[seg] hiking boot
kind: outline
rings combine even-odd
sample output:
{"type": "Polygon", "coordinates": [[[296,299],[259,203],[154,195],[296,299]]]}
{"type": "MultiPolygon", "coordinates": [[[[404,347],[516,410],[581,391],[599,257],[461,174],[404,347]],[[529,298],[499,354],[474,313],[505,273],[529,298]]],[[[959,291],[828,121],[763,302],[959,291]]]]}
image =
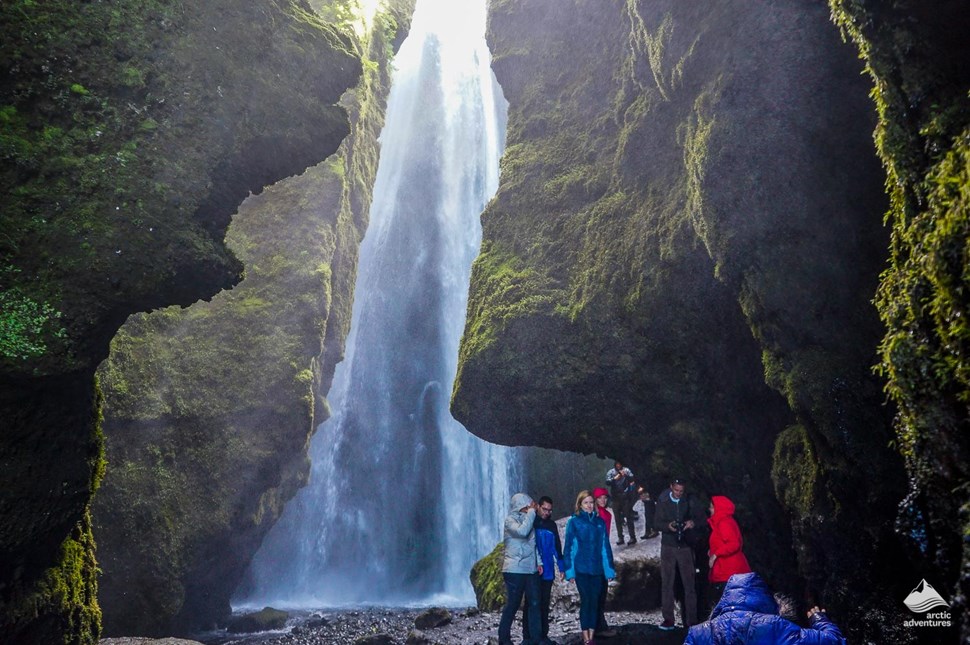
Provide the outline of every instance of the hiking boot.
{"type": "Polygon", "coordinates": [[[664,631],[670,631],[675,629],[675,623],[670,620],[664,620],[658,628],[664,631]]]}
{"type": "Polygon", "coordinates": [[[637,539],[635,538],[631,538],[628,543],[631,546],[636,544],[637,543],[637,539]]]}
{"type": "Polygon", "coordinates": [[[608,639],[617,636],[618,632],[611,628],[604,630],[597,630],[594,636],[608,639]]]}
{"type": "Polygon", "coordinates": [[[618,545],[622,545],[626,543],[622,537],[618,539],[616,543],[618,545]]]}

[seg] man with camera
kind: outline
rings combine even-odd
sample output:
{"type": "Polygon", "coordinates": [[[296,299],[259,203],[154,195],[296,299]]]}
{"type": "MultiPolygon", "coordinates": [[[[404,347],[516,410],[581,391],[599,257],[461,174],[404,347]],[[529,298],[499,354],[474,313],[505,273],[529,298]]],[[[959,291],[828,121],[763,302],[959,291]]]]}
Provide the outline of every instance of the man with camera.
{"type": "Polygon", "coordinates": [[[684,591],[684,598],[686,617],[684,627],[688,627],[697,623],[697,601],[695,585],[695,570],[694,551],[696,514],[690,496],[686,495],[684,480],[674,479],[670,484],[669,491],[665,491],[658,496],[654,519],[654,528],[661,532],[661,558],[662,612],[663,622],[659,628],[666,631],[674,629],[674,589],[676,576],[679,571],[684,591]]]}

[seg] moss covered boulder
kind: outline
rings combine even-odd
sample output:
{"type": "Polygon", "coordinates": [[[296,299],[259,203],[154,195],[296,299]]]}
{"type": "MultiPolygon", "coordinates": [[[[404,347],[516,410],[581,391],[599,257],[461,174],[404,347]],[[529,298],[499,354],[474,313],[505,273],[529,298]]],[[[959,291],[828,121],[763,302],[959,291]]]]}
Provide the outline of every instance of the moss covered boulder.
{"type": "Polygon", "coordinates": [[[20,642],[94,642],[100,630],[93,555],[66,561],[75,548],[92,549],[86,510],[103,468],[95,367],[107,355],[109,340],[130,313],[209,297],[239,280],[243,266],[221,242],[230,217],[247,194],[302,170],[332,153],[350,130],[345,109],[335,104],[361,73],[360,57],[349,38],[314,14],[306,3],[277,0],[265,2],[127,0],[119,2],[9,2],[0,7],[0,300],[0,415],[4,420],[0,452],[0,634],[20,642]]]}
{"type": "Polygon", "coordinates": [[[884,181],[869,135],[875,121],[857,52],[840,38],[825,5],[798,2],[701,4],[662,0],[591,2],[526,0],[491,3],[489,33],[496,73],[510,103],[507,147],[498,194],[483,214],[484,242],[473,272],[467,323],[451,410],[470,430],[486,439],[619,456],[658,488],[672,475],[687,476],[695,492],[726,494],[736,501],[750,560],[778,589],[819,594],[831,608],[860,619],[851,628],[878,641],[884,634],[862,622],[869,608],[894,609],[898,572],[882,572],[871,563],[903,556],[890,520],[906,486],[901,458],[890,449],[892,412],[870,367],[876,362],[881,323],[871,303],[887,254],[884,181]]]}
{"type": "Polygon", "coordinates": [[[470,581],[476,597],[476,603],[479,610],[489,612],[500,611],[506,602],[506,594],[502,569],[504,558],[504,543],[499,543],[491,552],[473,565],[470,574],[470,581]]]}

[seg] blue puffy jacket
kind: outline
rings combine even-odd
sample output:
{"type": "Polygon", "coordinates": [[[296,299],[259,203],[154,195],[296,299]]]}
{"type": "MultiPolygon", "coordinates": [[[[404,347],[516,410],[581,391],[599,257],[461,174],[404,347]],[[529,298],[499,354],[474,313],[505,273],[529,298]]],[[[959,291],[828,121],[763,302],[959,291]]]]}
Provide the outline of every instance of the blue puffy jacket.
{"type": "Polygon", "coordinates": [[[577,572],[592,575],[603,575],[609,579],[615,578],[615,573],[612,552],[606,532],[605,524],[598,514],[580,511],[569,519],[566,526],[564,554],[565,568],[565,577],[571,581],[577,572]]]}
{"type": "Polygon", "coordinates": [[[745,644],[768,645],[845,645],[846,641],[837,626],[821,613],[816,613],[812,619],[812,627],[804,629],[779,615],[777,605],[764,581],[755,573],[733,574],[727,582],[721,599],[715,607],[710,620],[690,628],[684,645],[741,645],[745,644]]]}

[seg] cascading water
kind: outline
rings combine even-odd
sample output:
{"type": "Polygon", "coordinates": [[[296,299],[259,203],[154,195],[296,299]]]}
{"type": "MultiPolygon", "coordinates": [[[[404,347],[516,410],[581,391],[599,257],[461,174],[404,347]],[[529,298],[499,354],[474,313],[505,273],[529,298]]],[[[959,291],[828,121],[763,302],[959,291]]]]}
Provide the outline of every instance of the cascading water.
{"type": "Polygon", "coordinates": [[[369,225],[361,247],[352,322],[344,361],[338,365],[329,397],[334,416],[320,426],[311,443],[312,479],[289,505],[255,557],[237,605],[320,606],[466,601],[473,597],[467,576],[471,565],[499,541],[514,468],[514,451],[485,443],[468,433],[448,412],[449,397],[457,369],[458,346],[464,324],[471,264],[481,243],[480,213],[498,187],[498,163],[504,141],[506,103],[490,69],[490,56],[484,37],[487,0],[418,0],[409,35],[396,56],[369,225]]]}

